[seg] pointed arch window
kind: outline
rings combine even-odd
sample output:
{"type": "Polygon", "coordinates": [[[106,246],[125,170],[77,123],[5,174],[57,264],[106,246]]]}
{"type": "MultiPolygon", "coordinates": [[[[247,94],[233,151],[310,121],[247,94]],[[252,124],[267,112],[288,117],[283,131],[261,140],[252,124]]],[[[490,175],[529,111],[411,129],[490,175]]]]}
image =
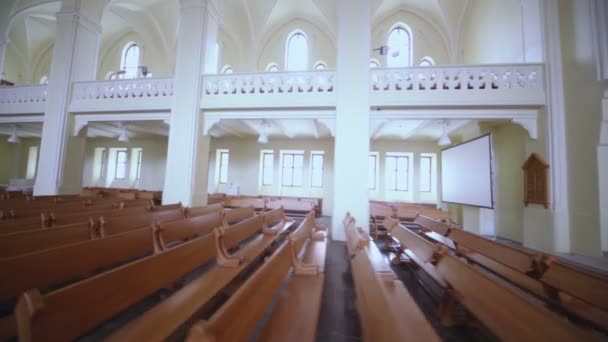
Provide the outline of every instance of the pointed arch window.
{"type": "Polygon", "coordinates": [[[375,59],[371,59],[369,64],[370,68],[378,68],[380,67],[380,63],[375,59]]]}
{"type": "Polygon", "coordinates": [[[389,51],[387,57],[387,67],[406,67],[411,66],[412,56],[412,39],[411,30],[404,24],[398,22],[391,30],[388,37],[387,44],[389,47],[389,51]]]}
{"type": "Polygon", "coordinates": [[[129,79],[130,78],[135,78],[138,76],[138,72],[140,57],[140,49],[138,45],[134,42],[130,42],[124,47],[121,63],[121,71],[125,71],[121,76],[121,78],[129,79]]]}
{"type": "Polygon", "coordinates": [[[435,62],[431,57],[427,56],[420,61],[419,65],[424,67],[429,66],[434,66],[435,64],[435,62]]]}
{"type": "Polygon", "coordinates": [[[304,32],[299,30],[296,30],[289,35],[287,39],[286,50],[286,70],[291,71],[300,71],[308,69],[309,49],[308,43],[308,39],[304,32]]]}
{"type": "Polygon", "coordinates": [[[276,63],[272,63],[267,66],[266,71],[271,72],[278,72],[279,70],[279,68],[277,64],[276,63]]]}
{"type": "Polygon", "coordinates": [[[327,65],[322,61],[320,61],[316,63],[314,67],[315,70],[323,70],[327,69],[327,65]]]}
{"type": "Polygon", "coordinates": [[[226,74],[231,74],[233,73],[233,69],[230,65],[226,65],[222,68],[221,73],[226,74]]]}

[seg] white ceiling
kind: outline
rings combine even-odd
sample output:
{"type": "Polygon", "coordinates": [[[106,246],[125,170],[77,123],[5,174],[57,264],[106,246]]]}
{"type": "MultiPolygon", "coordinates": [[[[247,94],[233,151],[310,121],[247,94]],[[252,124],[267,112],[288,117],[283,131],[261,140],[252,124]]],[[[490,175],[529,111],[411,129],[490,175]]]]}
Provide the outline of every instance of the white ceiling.
{"type": "MultiPolygon", "coordinates": [[[[129,138],[152,138],[162,136],[167,137],[169,132],[169,126],[162,121],[137,121],[127,123],[127,131],[129,138]]],[[[122,130],[122,122],[90,122],[88,126],[87,135],[90,138],[118,138],[122,130]]],[[[24,138],[40,138],[42,133],[42,123],[19,123],[17,126],[17,136],[24,138]]],[[[12,134],[13,130],[13,124],[0,124],[0,135],[8,136],[12,134]]]]}
{"type": "MultiPolygon", "coordinates": [[[[323,123],[314,119],[232,119],[228,120],[221,120],[210,128],[209,133],[212,137],[219,138],[225,137],[240,138],[258,137],[265,130],[270,139],[324,139],[331,138],[331,130],[323,123]]],[[[375,139],[392,139],[414,141],[437,141],[442,134],[443,128],[440,120],[371,120],[370,125],[370,138],[375,139]]],[[[169,127],[164,121],[136,121],[127,123],[128,138],[144,138],[167,137],[169,133],[169,127]]],[[[87,137],[92,138],[118,138],[121,132],[122,122],[90,122],[87,131],[87,137]]],[[[24,138],[40,138],[42,133],[42,123],[18,123],[17,136],[24,138]]],[[[450,120],[446,131],[451,135],[459,135],[457,131],[473,121],[469,120],[450,120]]],[[[0,135],[9,136],[13,131],[13,124],[0,124],[0,135]]]]}

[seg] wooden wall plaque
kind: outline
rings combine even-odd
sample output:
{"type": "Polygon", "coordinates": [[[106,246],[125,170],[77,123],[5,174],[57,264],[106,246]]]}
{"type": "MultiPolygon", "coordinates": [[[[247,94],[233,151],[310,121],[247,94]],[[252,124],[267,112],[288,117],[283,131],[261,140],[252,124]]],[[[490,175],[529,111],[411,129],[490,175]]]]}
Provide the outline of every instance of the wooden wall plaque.
{"type": "Polygon", "coordinates": [[[542,157],[535,153],[532,153],[525,163],[523,164],[522,168],[524,172],[524,202],[526,207],[530,203],[535,204],[540,204],[547,208],[549,204],[548,197],[548,173],[549,165],[542,157]]]}

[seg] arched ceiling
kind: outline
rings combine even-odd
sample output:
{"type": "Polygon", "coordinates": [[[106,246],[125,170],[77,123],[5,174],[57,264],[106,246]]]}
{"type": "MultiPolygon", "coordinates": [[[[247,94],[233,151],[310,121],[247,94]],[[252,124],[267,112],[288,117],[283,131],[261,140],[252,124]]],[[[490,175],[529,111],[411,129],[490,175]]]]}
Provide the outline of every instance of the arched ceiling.
{"type": "MultiPolygon", "coordinates": [[[[221,29],[236,41],[242,51],[250,51],[255,53],[266,37],[283,24],[295,19],[304,19],[312,23],[334,40],[336,35],[337,17],[336,0],[217,0],[220,14],[221,29]]],[[[179,15],[179,0],[111,0],[104,10],[101,21],[102,31],[102,44],[106,44],[131,31],[138,33],[148,44],[157,46],[167,60],[171,60],[176,43],[179,15]]],[[[29,0],[4,0],[13,3],[13,13],[17,13],[11,20],[9,37],[19,54],[31,62],[36,54],[53,42],[55,27],[55,13],[60,10],[61,1],[29,0]]],[[[448,50],[455,50],[460,40],[460,28],[470,0],[372,0],[374,24],[395,11],[400,10],[410,11],[425,19],[441,32],[448,45],[448,50]]]]}

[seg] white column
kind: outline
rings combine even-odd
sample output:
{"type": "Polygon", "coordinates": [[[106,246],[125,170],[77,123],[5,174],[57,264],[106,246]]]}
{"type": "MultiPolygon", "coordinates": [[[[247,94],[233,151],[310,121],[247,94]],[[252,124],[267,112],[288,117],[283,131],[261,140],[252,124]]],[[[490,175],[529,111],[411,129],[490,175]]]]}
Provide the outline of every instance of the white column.
{"type": "Polygon", "coordinates": [[[98,8],[95,13],[86,13],[80,9],[80,1],[64,1],[62,9],[57,15],[57,23],[56,36],[53,52],[53,58],[51,63],[48,93],[44,118],[37,177],[34,189],[35,195],[46,195],[76,193],[80,192],[86,140],[86,136],[73,134],[74,118],[67,110],[71,94],[71,86],[74,81],[94,80],[96,75],[98,53],[100,41],[101,28],[99,24],[102,9],[98,8]]]}
{"type": "Polygon", "coordinates": [[[546,52],[547,76],[548,89],[547,118],[548,123],[547,140],[550,169],[550,188],[552,204],[553,234],[553,246],[555,252],[569,252],[571,248],[570,233],[570,213],[568,183],[568,175],[566,133],[566,111],[564,99],[563,70],[559,10],[559,5],[558,1],[545,0],[543,9],[544,37],[544,47],[546,52]]]}
{"type": "Polygon", "coordinates": [[[350,212],[357,220],[357,225],[368,231],[369,227],[368,170],[370,111],[370,82],[369,63],[371,47],[371,0],[337,0],[338,26],[337,73],[337,93],[334,176],[334,191],[333,224],[332,237],[337,240],[345,240],[342,221],[346,213],[350,212]]]}
{"type": "Polygon", "coordinates": [[[212,1],[204,0],[180,0],[180,24],[176,59],[177,63],[174,80],[174,94],[170,127],[166,173],[163,194],[163,203],[174,203],[181,202],[187,206],[205,205],[207,201],[207,183],[209,144],[209,137],[203,136],[203,115],[200,109],[200,98],[202,94],[202,74],[209,49],[210,44],[214,48],[217,34],[217,11],[212,1]]]}
{"type": "Polygon", "coordinates": [[[541,7],[541,0],[521,0],[522,22],[523,63],[543,63],[542,34],[541,7]]]}
{"type": "Polygon", "coordinates": [[[598,164],[599,186],[599,195],[601,238],[601,249],[604,253],[608,252],[608,90],[605,90],[602,102],[602,117],[600,141],[598,147],[598,164]]]}

